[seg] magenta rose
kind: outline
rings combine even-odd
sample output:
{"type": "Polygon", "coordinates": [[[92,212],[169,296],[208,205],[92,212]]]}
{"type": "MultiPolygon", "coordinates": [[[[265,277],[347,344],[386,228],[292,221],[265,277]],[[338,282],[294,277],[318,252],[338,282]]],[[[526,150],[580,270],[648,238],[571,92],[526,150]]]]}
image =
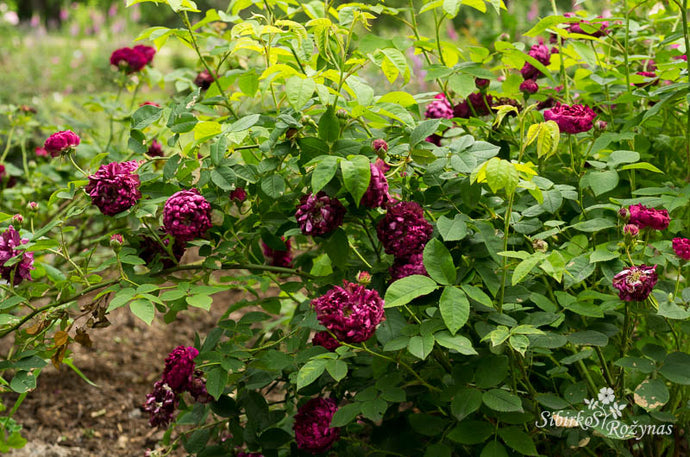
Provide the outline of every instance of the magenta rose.
{"type": "Polygon", "coordinates": [[[640,266],[633,266],[626,268],[614,276],[613,281],[614,288],[618,289],[620,299],[626,301],[644,301],[652,291],[657,282],[658,278],[656,271],[655,273],[656,266],[650,266],[642,265],[640,266]]]}
{"type": "Polygon", "coordinates": [[[286,248],[285,250],[273,249],[266,244],[262,240],[262,248],[264,256],[268,264],[274,266],[287,268],[291,267],[292,261],[291,244],[290,239],[285,240],[283,236],[283,238],[286,248]]]}
{"type": "Polygon", "coordinates": [[[135,205],[142,196],[139,190],[140,183],[139,176],[135,173],[139,164],[135,161],[129,161],[120,163],[117,162],[101,165],[99,169],[95,174],[88,177],[89,181],[85,189],[87,193],[91,196],[92,204],[98,207],[103,214],[109,216],[113,216],[130,208],[135,205]]]}
{"type": "Polygon", "coordinates": [[[168,385],[174,392],[178,393],[186,391],[191,387],[192,382],[195,371],[195,364],[193,359],[197,357],[199,353],[197,349],[192,347],[177,346],[168,356],[165,360],[165,368],[162,377],[162,381],[168,385]]]}
{"type": "Polygon", "coordinates": [[[575,134],[588,131],[593,128],[593,121],[597,114],[589,107],[585,105],[578,104],[570,106],[565,104],[557,103],[555,107],[544,112],[544,116],[545,120],[553,120],[558,124],[560,131],[564,133],[575,134]]]}
{"type": "Polygon", "coordinates": [[[321,346],[328,350],[332,352],[336,349],[342,345],[326,331],[321,331],[316,333],[312,339],[312,344],[315,346],[321,346]]]}
{"type": "Polygon", "coordinates": [[[66,154],[74,150],[80,143],[80,137],[70,130],[66,130],[51,134],[44,144],[44,149],[53,157],[57,157],[61,155],[66,154]]]}
{"type": "Polygon", "coordinates": [[[211,207],[207,200],[201,195],[197,189],[194,188],[190,190],[182,190],[172,195],[165,203],[163,214],[163,223],[165,232],[182,241],[189,241],[202,236],[212,227],[211,216],[211,207]]]}
{"type": "Polygon", "coordinates": [[[293,427],[298,448],[315,454],[322,453],[328,450],[339,437],[340,433],[340,429],[330,427],[331,420],[338,408],[336,403],[333,399],[317,398],[313,398],[306,402],[298,411],[296,415],[293,427]]]}
{"type": "Polygon", "coordinates": [[[399,257],[408,257],[413,254],[421,252],[431,237],[434,228],[425,220],[422,207],[417,202],[398,202],[397,204],[390,206],[384,218],[380,220],[377,226],[377,236],[382,243],[386,253],[399,257]]]}
{"type": "Polygon", "coordinates": [[[450,119],[453,117],[453,110],[451,105],[443,93],[440,93],[435,96],[435,100],[432,101],[427,107],[425,111],[425,117],[429,119],[445,118],[450,119]]]}
{"type": "Polygon", "coordinates": [[[167,427],[169,423],[173,420],[178,402],[176,393],[161,379],[154,384],[154,388],[152,392],[146,395],[146,400],[142,410],[150,414],[149,423],[151,427],[167,427]]]}
{"type": "Polygon", "coordinates": [[[672,245],[673,249],[677,256],[685,260],[690,260],[690,239],[677,237],[672,240],[672,245]]]}
{"type": "Polygon", "coordinates": [[[629,223],[637,225],[640,229],[649,228],[656,230],[665,230],[668,226],[670,222],[670,218],[667,210],[658,210],[653,208],[649,208],[641,204],[636,204],[629,207],[627,212],[629,219],[628,218],[629,223]]]}
{"type": "Polygon", "coordinates": [[[127,47],[115,50],[111,55],[110,60],[110,64],[128,73],[132,73],[137,72],[144,68],[150,61],[147,55],[135,49],[127,47]]]}
{"type": "Polygon", "coordinates": [[[382,207],[386,205],[390,199],[388,191],[389,187],[384,172],[391,167],[386,164],[381,159],[377,159],[375,164],[370,164],[371,176],[370,182],[368,187],[359,204],[369,208],[373,208],[382,207]]]}
{"type": "Polygon", "coordinates": [[[375,290],[371,290],[357,284],[343,281],[343,287],[335,286],[322,296],[314,299],[311,303],[316,312],[318,321],[336,336],[338,340],[348,343],[356,343],[368,340],[374,333],[379,323],[384,320],[384,301],[375,290]]]}
{"type": "Polygon", "coordinates": [[[11,224],[6,231],[0,234],[0,277],[9,283],[12,279],[14,286],[18,285],[24,280],[32,281],[30,272],[34,269],[33,260],[33,252],[14,249],[19,246],[28,243],[28,239],[22,239],[16,229],[11,224]],[[8,266],[4,265],[15,256],[21,256],[20,261],[8,266]]]}
{"type": "Polygon", "coordinates": [[[314,195],[310,193],[301,197],[295,215],[297,221],[303,234],[314,236],[322,236],[332,232],[342,225],[346,211],[345,207],[342,205],[338,199],[329,197],[325,192],[321,191],[314,195]]]}
{"type": "Polygon", "coordinates": [[[138,52],[143,55],[146,59],[146,63],[149,64],[151,63],[156,53],[156,49],[154,47],[142,45],[137,45],[133,47],[134,51],[138,52]]]}
{"type": "Polygon", "coordinates": [[[201,88],[201,90],[208,90],[216,78],[210,73],[206,70],[202,70],[197,76],[194,81],[195,85],[201,88]]]}

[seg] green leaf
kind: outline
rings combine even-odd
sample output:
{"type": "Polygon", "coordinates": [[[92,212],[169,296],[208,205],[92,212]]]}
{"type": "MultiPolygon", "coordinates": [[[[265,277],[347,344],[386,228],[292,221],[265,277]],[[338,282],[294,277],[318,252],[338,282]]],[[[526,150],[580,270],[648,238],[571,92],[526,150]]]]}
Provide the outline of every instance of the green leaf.
{"type": "Polygon", "coordinates": [[[642,162],[638,163],[626,165],[620,168],[622,170],[628,170],[641,169],[654,172],[657,173],[662,173],[663,175],[663,171],[651,164],[646,162],[642,162]]]}
{"type": "Polygon", "coordinates": [[[26,371],[17,371],[10,382],[10,387],[13,391],[21,394],[30,390],[34,389],[36,386],[36,378],[33,374],[26,371]]]}
{"type": "Polygon", "coordinates": [[[485,392],[482,397],[483,403],[493,410],[501,412],[523,412],[522,404],[519,397],[507,391],[500,389],[492,389],[485,392]]]}
{"type": "Polygon", "coordinates": [[[326,367],[326,369],[336,382],[344,379],[347,374],[348,370],[348,366],[346,362],[342,360],[328,360],[326,367]]]}
{"type": "Polygon", "coordinates": [[[496,441],[489,441],[483,449],[479,457],[509,457],[507,452],[504,446],[500,443],[496,441]]]}
{"type": "Polygon", "coordinates": [[[295,111],[299,112],[311,98],[316,88],[316,84],[313,79],[307,78],[302,78],[298,76],[292,76],[286,82],[286,96],[289,103],[295,111]]]}
{"type": "Polygon", "coordinates": [[[428,277],[420,275],[412,275],[396,281],[391,284],[386,291],[384,300],[385,302],[385,308],[390,308],[405,305],[416,298],[430,293],[437,289],[438,286],[435,281],[428,277]]]}
{"type": "Polygon", "coordinates": [[[574,345],[583,346],[596,346],[605,347],[608,343],[608,337],[603,333],[591,330],[585,330],[573,333],[567,336],[568,341],[574,345]]]}
{"type": "Polygon", "coordinates": [[[349,157],[349,160],[343,160],[340,162],[344,183],[346,188],[350,193],[358,206],[369,185],[371,177],[371,171],[369,159],[365,156],[357,155],[349,157]]]}
{"type": "Polygon", "coordinates": [[[539,456],[532,437],[516,427],[499,428],[499,435],[508,446],[517,452],[523,455],[534,456],[539,456]]]}
{"type": "Polygon", "coordinates": [[[209,311],[214,300],[208,295],[199,294],[197,295],[186,296],[186,302],[191,306],[203,309],[209,311]]]}
{"type": "Polygon", "coordinates": [[[670,400],[670,393],[664,382],[658,379],[647,379],[638,385],[634,393],[634,399],[635,403],[647,411],[653,411],[659,409],[670,400]]]}
{"type": "Polygon", "coordinates": [[[543,253],[537,252],[523,260],[518,264],[513,272],[512,279],[512,285],[514,286],[521,282],[545,257],[543,253]]]}
{"type": "Polygon", "coordinates": [[[410,147],[411,149],[415,146],[423,141],[429,136],[436,132],[440,124],[440,119],[430,119],[420,122],[414,129],[410,135],[410,147]]]}
{"type": "Polygon", "coordinates": [[[557,152],[560,138],[560,131],[556,122],[550,120],[543,123],[541,128],[538,133],[537,140],[537,152],[538,158],[543,158],[547,159],[557,152]]]}
{"type": "Polygon", "coordinates": [[[460,423],[447,434],[447,438],[454,442],[461,444],[469,445],[482,443],[490,437],[494,432],[494,427],[489,421],[468,420],[460,423]]]}
{"type": "Polygon", "coordinates": [[[623,150],[616,150],[611,153],[608,158],[607,163],[610,168],[614,169],[618,167],[618,165],[626,163],[634,163],[640,160],[640,155],[637,151],[623,150]]]}
{"type": "Polygon", "coordinates": [[[603,171],[592,171],[588,173],[583,177],[584,185],[591,188],[595,195],[598,196],[615,189],[618,185],[619,179],[618,173],[614,170],[605,170],[603,171]]]}
{"type": "Polygon", "coordinates": [[[680,352],[674,352],[667,355],[667,356],[662,367],[659,371],[665,378],[674,383],[684,385],[690,385],[690,355],[680,352]]]}
{"type": "Polygon", "coordinates": [[[608,218],[596,218],[576,223],[571,227],[579,231],[588,232],[596,232],[615,227],[616,223],[612,219],[608,218]]]}
{"type": "Polygon", "coordinates": [[[334,156],[325,156],[316,166],[313,172],[311,181],[312,185],[312,192],[315,194],[321,190],[330,182],[337,172],[338,162],[338,158],[334,156]]]}
{"type": "Polygon", "coordinates": [[[152,105],[144,105],[139,108],[132,114],[131,123],[131,128],[135,130],[141,130],[155,122],[160,118],[163,112],[163,109],[152,105]]]}
{"type": "Polygon", "coordinates": [[[254,114],[245,116],[231,124],[228,130],[230,132],[240,132],[248,129],[252,127],[258,122],[260,118],[260,114],[254,114]]]}
{"type": "Polygon", "coordinates": [[[377,422],[381,420],[388,406],[387,402],[381,398],[377,398],[370,401],[365,401],[361,403],[362,415],[367,418],[375,422],[377,422]]]}
{"type": "Polygon", "coordinates": [[[324,359],[313,359],[306,363],[299,371],[296,378],[297,390],[299,390],[311,384],[319,378],[326,368],[328,360],[324,359]]]}
{"type": "Polygon", "coordinates": [[[519,182],[519,176],[518,172],[513,164],[507,161],[495,157],[486,162],[486,180],[493,193],[496,193],[500,190],[505,189],[506,194],[510,195],[513,194],[516,189],[519,182]]]}
{"type": "Polygon", "coordinates": [[[139,299],[132,301],[129,305],[131,311],[135,316],[139,318],[148,325],[152,325],[151,324],[155,316],[155,306],[151,301],[143,299],[139,299]]]}
{"type": "Polygon", "coordinates": [[[461,287],[462,289],[470,299],[475,301],[489,308],[493,307],[493,303],[490,297],[483,291],[479,288],[474,286],[468,285],[462,285],[461,287]]]}
{"type": "Polygon", "coordinates": [[[424,265],[430,277],[440,284],[449,285],[454,284],[456,279],[456,272],[452,257],[448,250],[442,242],[437,239],[431,239],[424,248],[423,255],[424,265]]]}
{"type": "Polygon", "coordinates": [[[356,402],[354,403],[350,403],[339,407],[332,417],[330,427],[342,427],[348,424],[354,420],[361,412],[361,402],[356,402]]]}
{"type": "Polygon", "coordinates": [[[445,216],[441,216],[437,221],[437,227],[439,232],[443,238],[444,241],[458,241],[464,239],[467,234],[466,216],[457,213],[452,220],[445,216]]]}
{"type": "Polygon", "coordinates": [[[463,291],[455,287],[450,286],[444,288],[439,303],[439,308],[443,320],[451,334],[455,334],[468,320],[470,307],[468,299],[463,291]]]}
{"type": "Polygon", "coordinates": [[[408,351],[413,355],[423,360],[430,354],[433,349],[435,341],[433,335],[422,335],[420,336],[415,336],[411,338],[408,343],[408,351]]]}
{"type": "Polygon", "coordinates": [[[215,367],[207,373],[206,378],[207,378],[206,385],[207,390],[210,395],[216,400],[221,396],[224,390],[227,380],[227,371],[220,367],[215,367]]]}
{"type": "Polygon", "coordinates": [[[212,182],[225,191],[229,191],[234,189],[236,181],[236,175],[233,169],[227,166],[221,166],[211,171],[211,178],[212,182]]]}
{"type": "Polygon", "coordinates": [[[275,174],[262,179],[260,186],[262,191],[268,196],[274,199],[278,199],[282,196],[286,189],[286,184],[284,178],[279,175],[275,174]]]}
{"type": "Polygon", "coordinates": [[[460,388],[451,401],[451,412],[458,421],[461,421],[480,408],[482,401],[482,394],[478,389],[472,388],[460,388]]]}
{"type": "Polygon", "coordinates": [[[471,341],[466,337],[459,335],[451,335],[449,332],[443,331],[434,335],[437,343],[446,348],[455,350],[464,355],[476,355],[477,351],[473,347],[471,341]]]}
{"type": "Polygon", "coordinates": [[[331,143],[337,140],[340,135],[340,122],[335,114],[333,106],[328,106],[326,112],[322,114],[318,124],[318,129],[319,137],[325,141],[331,143]]]}

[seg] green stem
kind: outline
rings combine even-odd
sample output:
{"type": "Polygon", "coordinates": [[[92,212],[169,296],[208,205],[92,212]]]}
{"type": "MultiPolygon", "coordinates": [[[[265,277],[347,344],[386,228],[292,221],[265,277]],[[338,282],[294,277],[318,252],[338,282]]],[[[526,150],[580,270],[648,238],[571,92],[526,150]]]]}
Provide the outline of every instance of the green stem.
{"type": "Polygon", "coordinates": [[[0,163],[4,162],[8,153],[9,152],[12,139],[14,133],[15,127],[13,124],[8,135],[7,140],[4,151],[2,155],[2,157],[0,157],[0,163]]]}
{"type": "Polygon", "coordinates": [[[598,346],[594,346],[595,351],[599,359],[602,369],[603,375],[607,383],[610,387],[614,387],[613,379],[611,375],[606,361],[601,350],[598,346]]]}
{"type": "MultiPolygon", "coordinates": [[[[514,193],[509,196],[509,200],[504,219],[504,229],[503,250],[508,251],[508,242],[510,226],[510,221],[512,214],[512,210],[514,197],[514,193]]],[[[508,256],[503,256],[502,276],[501,280],[500,299],[498,305],[499,314],[503,312],[503,307],[507,277],[507,270],[508,256]]]]}

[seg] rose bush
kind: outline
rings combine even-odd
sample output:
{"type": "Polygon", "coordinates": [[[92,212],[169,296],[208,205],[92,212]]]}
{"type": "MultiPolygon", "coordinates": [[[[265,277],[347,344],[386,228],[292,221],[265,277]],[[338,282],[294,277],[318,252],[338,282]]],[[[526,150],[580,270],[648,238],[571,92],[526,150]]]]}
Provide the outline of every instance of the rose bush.
{"type": "MultiPolygon", "coordinates": [[[[139,36],[159,48],[178,38],[196,53],[197,66],[171,75],[175,92],[170,98],[138,104],[137,89],[156,80],[150,53],[127,47],[112,54],[117,91],[132,93],[126,103],[117,95],[92,109],[108,116],[108,132],[88,132],[88,124],[66,125],[43,146],[54,158],[29,167],[25,142],[13,148],[9,134],[3,161],[0,264],[3,280],[0,337],[13,338],[16,348],[1,362],[6,388],[22,395],[32,390],[48,360],[58,367],[87,332],[95,339],[109,312],[125,306],[147,324],[159,317],[173,325],[178,312],[220,305],[213,295],[231,288],[245,288],[248,297],[230,305],[213,330],[172,351],[142,404],[152,426],[168,429],[153,456],[182,446],[190,455],[337,456],[382,455],[424,456],[589,455],[676,456],[687,450],[690,352],[687,269],[690,148],[687,60],[679,59],[689,39],[684,6],[622,2],[605,22],[594,14],[557,11],[540,20],[517,41],[504,36],[483,46],[460,47],[440,35],[458,12],[501,14],[500,2],[417,2],[404,7],[350,3],[232,2],[226,11],[198,11],[191,0],[162,1],[180,17],[180,28],[153,27],[139,36]],[[616,428],[584,418],[566,428],[562,419],[616,400],[627,406],[612,413],[616,428]],[[395,21],[411,35],[386,39],[368,31],[379,18],[395,21]],[[660,85],[640,84],[652,58],[660,85]],[[413,77],[430,86],[430,92],[410,93],[405,89],[413,77]],[[428,17],[434,26],[427,37],[416,17],[428,17]],[[419,69],[405,54],[424,58],[419,69]],[[183,261],[186,250],[198,261],[183,261]],[[540,426],[542,417],[560,418],[540,426]],[[664,19],[682,13],[682,22],[664,19]]],[[[12,106],[6,110],[13,129],[31,136],[31,115],[12,106]]],[[[0,423],[19,446],[19,431],[9,415],[0,423]]]]}

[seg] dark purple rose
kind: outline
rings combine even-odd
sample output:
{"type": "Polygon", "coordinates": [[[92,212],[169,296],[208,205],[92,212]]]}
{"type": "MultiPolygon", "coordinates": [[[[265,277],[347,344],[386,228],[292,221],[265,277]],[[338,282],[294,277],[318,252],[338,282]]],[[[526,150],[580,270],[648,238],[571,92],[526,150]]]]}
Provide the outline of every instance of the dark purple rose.
{"type": "Polygon", "coordinates": [[[650,266],[643,265],[639,266],[632,266],[625,269],[614,276],[613,281],[613,285],[619,292],[619,299],[626,301],[644,301],[652,291],[658,280],[657,273],[655,272],[656,266],[650,266]]]}
{"type": "Polygon", "coordinates": [[[237,457],[264,457],[263,454],[259,453],[252,453],[238,452],[237,455],[237,457]]]}
{"type": "Polygon", "coordinates": [[[165,203],[163,215],[163,222],[165,231],[180,241],[189,241],[203,236],[212,226],[211,219],[211,206],[204,197],[200,195],[198,190],[194,188],[193,189],[180,191],[172,195],[165,203]]]}
{"type": "Polygon", "coordinates": [[[472,112],[468,103],[466,99],[454,106],[453,111],[453,116],[459,118],[468,119],[472,116],[472,112]]]}
{"type": "Polygon", "coordinates": [[[668,226],[670,222],[670,218],[667,210],[657,210],[653,208],[648,208],[640,203],[635,205],[631,205],[628,209],[629,213],[629,222],[638,226],[640,229],[649,228],[656,230],[665,230],[668,226]]]}
{"type": "Polygon", "coordinates": [[[149,64],[151,63],[156,53],[156,49],[154,47],[142,45],[137,45],[133,47],[134,51],[138,52],[143,55],[146,59],[146,63],[149,64]]]}
{"type": "Polygon", "coordinates": [[[334,414],[338,409],[335,401],[331,399],[319,398],[314,398],[306,402],[298,411],[296,415],[293,427],[298,448],[316,454],[327,451],[331,446],[339,437],[340,433],[340,429],[330,427],[330,423],[334,414]]]}
{"type": "MultiPolygon", "coordinates": [[[[550,65],[551,52],[547,45],[542,44],[533,45],[527,54],[545,66],[550,65]]],[[[521,72],[523,79],[536,79],[544,75],[538,69],[528,62],[525,62],[521,72]]]]}
{"type": "Polygon", "coordinates": [[[32,281],[30,271],[34,269],[33,260],[33,252],[22,251],[14,249],[23,244],[28,243],[28,239],[22,239],[16,229],[11,224],[0,236],[0,277],[9,283],[13,279],[13,285],[19,285],[24,280],[32,281]],[[5,267],[5,263],[16,256],[21,256],[21,261],[5,267]]]}
{"type": "Polygon", "coordinates": [[[65,130],[53,134],[44,142],[44,148],[53,158],[70,152],[80,144],[80,137],[70,130],[65,130]]]}
{"type": "Polygon", "coordinates": [[[310,193],[301,197],[300,202],[297,206],[295,216],[303,234],[314,236],[323,236],[335,230],[342,225],[346,210],[339,200],[334,198],[330,198],[325,192],[321,191],[314,195],[310,193]]]}
{"type": "Polygon", "coordinates": [[[332,352],[341,345],[331,334],[326,331],[321,331],[316,333],[312,339],[312,344],[315,346],[321,346],[328,350],[332,352]]]}
{"type": "Polygon", "coordinates": [[[96,174],[89,176],[89,182],[84,190],[91,196],[92,203],[99,208],[104,215],[112,216],[128,209],[135,205],[142,196],[139,190],[140,181],[139,176],[135,173],[139,164],[135,161],[129,161],[120,163],[117,162],[101,165],[96,174]]]}
{"type": "Polygon", "coordinates": [[[384,302],[375,290],[371,290],[357,284],[343,281],[343,287],[335,286],[325,294],[315,299],[311,303],[315,310],[320,323],[335,335],[338,340],[348,343],[356,343],[368,340],[374,333],[379,323],[384,320],[384,302]]]}
{"type": "Polygon", "coordinates": [[[398,202],[397,204],[390,206],[384,218],[379,221],[377,228],[377,234],[385,249],[386,253],[399,257],[408,257],[413,254],[421,252],[432,235],[433,227],[425,220],[423,210],[417,202],[398,202]]]}
{"type": "Polygon", "coordinates": [[[444,118],[451,119],[453,116],[453,110],[450,104],[445,95],[445,94],[440,93],[435,96],[435,100],[430,103],[427,107],[425,111],[425,118],[430,119],[444,118]]]}
{"type": "Polygon", "coordinates": [[[475,78],[475,85],[479,90],[487,88],[490,84],[490,80],[482,78],[475,78]]]}
{"type": "Polygon", "coordinates": [[[215,80],[214,76],[206,70],[202,70],[196,77],[194,81],[194,84],[199,87],[203,90],[208,90],[212,84],[215,80]]]}
{"type": "Polygon", "coordinates": [[[672,240],[672,245],[673,249],[677,256],[685,260],[690,260],[690,239],[677,237],[672,240]]]}
{"type": "Polygon", "coordinates": [[[213,399],[208,393],[206,387],[206,381],[202,377],[202,371],[196,370],[188,386],[188,390],[194,399],[198,403],[208,403],[213,399]]]}
{"type": "Polygon", "coordinates": [[[177,346],[168,356],[165,361],[165,368],[162,377],[162,381],[168,385],[176,393],[180,393],[189,390],[192,384],[193,378],[195,371],[195,364],[193,360],[199,353],[197,349],[192,347],[177,346]]]}
{"type": "Polygon", "coordinates": [[[561,132],[566,133],[575,134],[588,131],[593,128],[593,121],[597,114],[589,107],[584,105],[578,104],[570,106],[565,104],[557,103],[555,107],[544,112],[544,116],[545,120],[552,120],[557,123],[561,132]]]}
{"type": "Polygon", "coordinates": [[[526,94],[533,94],[537,92],[539,88],[537,83],[535,80],[531,79],[527,79],[520,84],[519,89],[522,92],[526,94]]]}
{"type": "Polygon", "coordinates": [[[150,414],[149,423],[151,427],[167,427],[169,423],[173,420],[177,403],[177,396],[163,380],[159,380],[154,384],[154,388],[151,393],[146,395],[146,400],[142,410],[150,414]]]}
{"type": "Polygon", "coordinates": [[[388,151],[388,145],[386,141],[382,139],[374,139],[372,143],[372,149],[376,152],[384,152],[384,153],[388,151]]]}
{"type": "Polygon", "coordinates": [[[656,73],[651,71],[639,71],[634,74],[651,79],[648,81],[644,81],[640,83],[635,83],[634,86],[642,88],[642,87],[646,87],[652,85],[656,85],[659,83],[659,79],[656,73]]]}
{"type": "MultiPolygon", "coordinates": [[[[177,265],[184,254],[185,250],[185,242],[175,238],[172,247],[172,252],[173,258],[168,251],[155,237],[143,236],[140,242],[138,256],[144,260],[149,266],[157,260],[161,262],[164,269],[171,268],[177,265]]],[[[164,232],[159,231],[159,237],[164,245],[167,246],[170,244],[170,237],[166,237],[164,232]]]]}
{"type": "Polygon", "coordinates": [[[147,151],[147,155],[151,156],[152,157],[163,157],[164,153],[161,144],[156,140],[158,139],[153,139],[147,151]]]}
{"type": "MultiPolygon", "coordinates": [[[[570,33],[575,33],[595,37],[599,37],[604,36],[607,32],[606,30],[609,25],[609,21],[604,21],[597,23],[599,29],[591,33],[584,31],[580,25],[585,24],[594,28],[596,26],[588,21],[584,20],[580,20],[579,22],[575,23],[571,23],[567,28],[570,33]]],[[[564,17],[576,17],[575,13],[564,13],[564,17]]],[[[602,18],[599,15],[598,18],[602,18]]]]}
{"type": "Polygon", "coordinates": [[[467,102],[468,102],[472,112],[477,116],[485,116],[491,113],[491,107],[493,104],[493,96],[482,93],[471,93],[467,98],[467,102]]]}
{"type": "Polygon", "coordinates": [[[147,55],[137,50],[127,47],[115,50],[111,55],[110,62],[112,65],[121,69],[127,73],[132,73],[137,72],[144,68],[150,60],[148,59],[147,55]]]}
{"type": "Polygon", "coordinates": [[[240,204],[245,201],[247,197],[247,193],[245,189],[242,187],[238,187],[231,191],[229,195],[230,200],[234,201],[240,204]]]}
{"type": "Polygon", "coordinates": [[[149,101],[145,101],[139,105],[140,107],[148,105],[158,107],[159,107],[160,109],[161,105],[155,102],[149,101]]]}
{"type": "Polygon", "coordinates": [[[371,176],[370,182],[368,187],[359,204],[369,208],[384,207],[390,199],[388,191],[388,183],[384,173],[386,168],[390,168],[381,159],[377,159],[375,164],[370,164],[371,176]]]}
{"type": "Polygon", "coordinates": [[[431,135],[425,139],[425,141],[433,144],[440,147],[441,145],[442,136],[437,134],[433,134],[431,135]]]}
{"type": "Polygon", "coordinates": [[[421,275],[428,276],[428,274],[423,263],[423,253],[417,253],[405,258],[397,257],[389,270],[393,281],[412,275],[421,275]]]}
{"type": "Polygon", "coordinates": [[[283,238],[286,248],[285,250],[281,250],[273,249],[266,244],[262,242],[262,248],[264,256],[268,264],[274,266],[281,267],[290,268],[292,263],[291,244],[290,239],[285,240],[283,236],[283,238]]]}

